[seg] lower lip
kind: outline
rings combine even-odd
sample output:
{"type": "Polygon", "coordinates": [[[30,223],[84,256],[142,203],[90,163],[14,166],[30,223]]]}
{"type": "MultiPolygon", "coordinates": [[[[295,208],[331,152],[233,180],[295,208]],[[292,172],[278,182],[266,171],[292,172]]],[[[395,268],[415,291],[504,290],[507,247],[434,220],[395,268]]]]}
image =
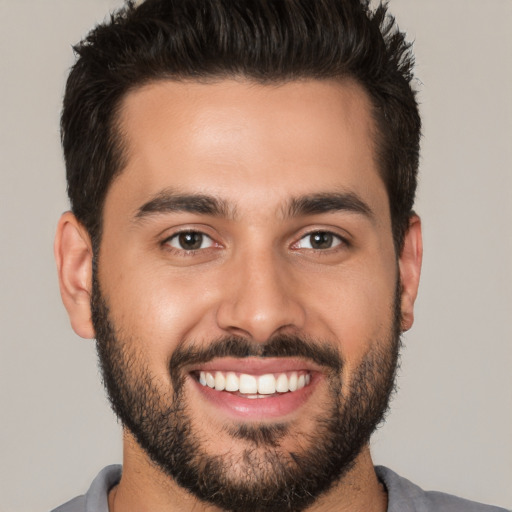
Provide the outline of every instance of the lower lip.
{"type": "Polygon", "coordinates": [[[258,420],[273,419],[283,417],[291,414],[298,410],[308,399],[311,395],[319,380],[317,375],[312,374],[310,384],[294,392],[273,395],[265,398],[248,398],[225,391],[218,391],[207,386],[202,386],[194,377],[190,377],[203,398],[216,407],[221,409],[237,419],[258,420]]]}

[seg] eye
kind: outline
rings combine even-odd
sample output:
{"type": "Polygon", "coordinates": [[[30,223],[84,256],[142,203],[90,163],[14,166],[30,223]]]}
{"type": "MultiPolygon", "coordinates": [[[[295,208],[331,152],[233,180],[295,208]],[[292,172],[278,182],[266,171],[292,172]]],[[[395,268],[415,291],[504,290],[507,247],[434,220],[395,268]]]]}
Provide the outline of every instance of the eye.
{"type": "Polygon", "coordinates": [[[333,248],[341,244],[343,241],[339,236],[327,231],[316,231],[311,233],[310,233],[300,239],[296,246],[297,248],[306,249],[321,250],[325,250],[333,248]]]}
{"type": "Polygon", "coordinates": [[[174,235],[166,240],[164,243],[176,249],[187,251],[191,251],[209,248],[213,246],[214,242],[208,235],[197,231],[184,231],[174,235]]]}

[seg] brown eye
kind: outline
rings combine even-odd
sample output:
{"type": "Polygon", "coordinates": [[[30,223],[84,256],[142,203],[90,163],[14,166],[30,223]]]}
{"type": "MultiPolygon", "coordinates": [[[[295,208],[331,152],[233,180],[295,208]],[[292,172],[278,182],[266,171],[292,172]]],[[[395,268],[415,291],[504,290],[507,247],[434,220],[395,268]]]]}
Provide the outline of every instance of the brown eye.
{"type": "Polygon", "coordinates": [[[195,250],[204,249],[212,246],[213,242],[210,237],[200,232],[191,231],[179,233],[171,237],[167,242],[170,246],[174,248],[179,249],[186,251],[191,251],[195,250]]]}
{"type": "Polygon", "coordinates": [[[339,245],[343,242],[340,237],[330,232],[326,231],[316,231],[308,234],[301,239],[298,244],[298,248],[303,248],[317,250],[325,250],[330,249],[339,245]]]}
{"type": "Polygon", "coordinates": [[[333,241],[333,236],[331,233],[323,232],[318,232],[310,235],[310,243],[313,249],[327,249],[332,247],[333,241]]]}

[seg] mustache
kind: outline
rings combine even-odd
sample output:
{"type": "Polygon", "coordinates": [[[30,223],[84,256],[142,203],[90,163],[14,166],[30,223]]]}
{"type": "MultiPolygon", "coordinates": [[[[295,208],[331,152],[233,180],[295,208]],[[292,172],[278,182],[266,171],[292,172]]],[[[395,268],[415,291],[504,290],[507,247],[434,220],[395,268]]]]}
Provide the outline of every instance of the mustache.
{"type": "Polygon", "coordinates": [[[320,342],[303,336],[289,335],[276,335],[263,344],[255,342],[247,338],[234,336],[223,337],[213,341],[205,347],[194,344],[177,348],[171,357],[170,364],[171,375],[178,375],[182,367],[206,363],[214,359],[227,357],[240,358],[257,357],[262,358],[269,357],[297,357],[310,360],[319,365],[330,369],[336,372],[340,372],[344,363],[339,352],[331,346],[324,342],[320,342]]]}

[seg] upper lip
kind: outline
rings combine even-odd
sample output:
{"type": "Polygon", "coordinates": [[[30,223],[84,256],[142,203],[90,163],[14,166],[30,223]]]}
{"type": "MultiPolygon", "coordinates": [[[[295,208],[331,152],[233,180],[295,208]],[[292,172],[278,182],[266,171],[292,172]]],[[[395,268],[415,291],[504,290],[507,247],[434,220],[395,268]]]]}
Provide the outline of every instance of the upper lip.
{"type": "Polygon", "coordinates": [[[302,370],[311,371],[321,371],[320,367],[313,362],[297,358],[291,358],[287,357],[279,358],[265,358],[250,357],[246,358],[219,358],[193,367],[190,371],[215,371],[245,373],[255,375],[261,375],[273,373],[279,373],[302,370]]]}

